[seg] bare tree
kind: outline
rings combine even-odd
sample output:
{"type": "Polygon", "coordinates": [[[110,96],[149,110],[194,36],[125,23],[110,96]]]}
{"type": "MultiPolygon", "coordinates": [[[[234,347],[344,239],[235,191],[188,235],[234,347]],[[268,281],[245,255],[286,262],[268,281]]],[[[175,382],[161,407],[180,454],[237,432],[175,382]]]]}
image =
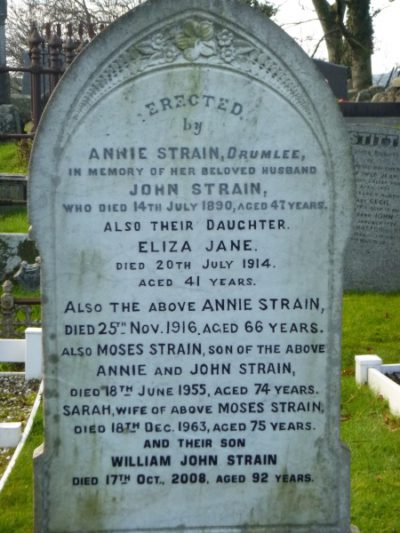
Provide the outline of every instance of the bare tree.
{"type": "MultiPolygon", "coordinates": [[[[312,0],[318,18],[322,26],[330,60],[335,63],[348,64],[351,68],[354,89],[362,89],[372,84],[371,56],[373,51],[373,17],[375,13],[371,13],[371,0],[312,0]]],[[[125,12],[144,2],[146,0],[23,0],[17,5],[11,5],[9,9],[8,28],[8,55],[14,63],[21,63],[22,51],[27,48],[26,37],[33,22],[43,23],[50,21],[76,24],[80,22],[87,26],[90,24],[107,25],[125,12]]],[[[270,17],[278,11],[273,2],[258,0],[240,0],[270,17]]]]}
{"type": "MultiPolygon", "coordinates": [[[[10,5],[7,28],[8,32],[8,56],[11,63],[20,64],[23,52],[27,47],[27,36],[33,23],[40,26],[47,22],[62,22],[64,26],[70,23],[76,24],[81,23],[85,26],[94,25],[107,25],[126,12],[144,2],[146,0],[21,0],[18,5],[10,5]]],[[[273,16],[277,10],[269,1],[249,0],[240,0],[243,2],[259,10],[267,16],[273,16]]]]}
{"type": "Polygon", "coordinates": [[[359,90],[372,85],[372,77],[371,58],[373,51],[373,17],[370,0],[337,0],[331,3],[327,0],[312,0],[315,9],[323,29],[330,62],[348,64],[351,68],[351,76],[354,89],[359,90]]]}
{"type": "Polygon", "coordinates": [[[7,24],[7,52],[10,63],[18,65],[22,62],[23,51],[27,49],[27,37],[34,23],[41,32],[43,24],[50,22],[55,23],[61,22],[65,26],[71,22],[75,27],[80,23],[87,28],[90,25],[107,25],[127,11],[144,2],[146,0],[23,0],[17,4],[12,4],[9,8],[7,24]]]}

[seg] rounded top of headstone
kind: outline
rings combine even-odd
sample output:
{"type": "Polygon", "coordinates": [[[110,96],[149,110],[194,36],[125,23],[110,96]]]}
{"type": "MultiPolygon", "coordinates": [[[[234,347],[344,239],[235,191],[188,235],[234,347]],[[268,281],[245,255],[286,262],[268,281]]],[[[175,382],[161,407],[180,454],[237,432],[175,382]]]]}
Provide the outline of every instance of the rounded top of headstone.
{"type": "MultiPolygon", "coordinates": [[[[319,73],[304,51],[283,31],[262,13],[238,1],[224,0],[148,0],[113,23],[93,41],[77,59],[67,73],[55,92],[53,99],[62,98],[64,108],[72,107],[63,126],[63,138],[60,144],[75,131],[74,124],[81,121],[99,101],[115,90],[145,74],[175,67],[203,67],[222,69],[237,72],[268,85],[304,114],[312,128],[319,128],[329,101],[332,109],[335,102],[319,73]],[[317,111],[321,105],[325,110],[317,111]],[[80,67],[84,60],[85,68],[80,67]]],[[[318,136],[323,137],[322,130],[318,136]]]]}
{"type": "MultiPolygon", "coordinates": [[[[163,73],[186,72],[192,83],[191,91],[197,93],[200,89],[202,76],[217,72],[224,73],[235,79],[245,80],[243,91],[251,93],[254,85],[264,88],[283,102],[306,123],[325,152],[331,153],[329,146],[339,145],[345,134],[341,131],[344,127],[334,97],[313,63],[300,47],[280,28],[260,12],[238,1],[222,0],[148,0],[116,21],[90,43],[69,68],[54,92],[44,113],[35,140],[35,148],[31,161],[30,191],[32,195],[49,193],[38,189],[38,182],[48,183],[46,176],[49,172],[48,153],[54,154],[52,164],[57,168],[63,158],[71,140],[90,117],[97,116],[101,107],[103,113],[109,114],[109,107],[103,105],[126,87],[140,84],[150,77],[154,80],[163,73]]],[[[58,170],[51,172],[54,187],[58,186],[58,170]]],[[[40,231],[41,219],[34,223],[35,231],[40,231]]],[[[338,165],[336,157],[333,164],[338,165]]]]}

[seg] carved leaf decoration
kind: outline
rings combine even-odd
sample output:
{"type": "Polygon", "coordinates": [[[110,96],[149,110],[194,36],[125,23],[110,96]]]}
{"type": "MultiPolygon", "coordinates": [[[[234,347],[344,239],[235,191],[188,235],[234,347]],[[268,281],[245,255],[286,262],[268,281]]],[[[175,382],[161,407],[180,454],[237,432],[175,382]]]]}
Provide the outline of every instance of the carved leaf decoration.
{"type": "Polygon", "coordinates": [[[161,51],[156,51],[151,57],[151,59],[156,60],[162,60],[164,57],[164,53],[161,51]]]}
{"type": "MultiPolygon", "coordinates": [[[[78,119],[94,105],[105,92],[129,79],[133,79],[144,71],[162,65],[187,61],[192,63],[200,59],[213,57],[212,65],[221,64],[225,67],[231,66],[252,75],[274,87],[278,86],[288,99],[295,102],[305,116],[314,117],[312,106],[305,95],[299,90],[292,77],[272,52],[246,39],[236,31],[234,27],[193,16],[180,21],[175,24],[170,24],[145,38],[140,42],[132,43],[126,50],[126,58],[122,62],[120,57],[113,60],[98,74],[94,84],[90,83],[87,94],[83,95],[74,115],[78,119]]],[[[314,128],[315,120],[310,120],[314,128]]]]}
{"type": "Polygon", "coordinates": [[[216,46],[214,42],[211,42],[207,43],[201,42],[199,46],[201,50],[200,54],[203,56],[208,57],[209,57],[215,54],[216,52],[216,46]]]}
{"type": "Polygon", "coordinates": [[[137,50],[142,54],[147,56],[153,54],[155,50],[154,47],[151,42],[148,41],[143,43],[142,44],[137,46],[137,50]]]}
{"type": "Polygon", "coordinates": [[[216,53],[216,48],[215,43],[211,42],[210,43],[206,43],[199,41],[192,47],[184,50],[183,52],[184,58],[190,61],[196,61],[200,56],[209,57],[216,53]]]}
{"type": "Polygon", "coordinates": [[[192,19],[190,19],[185,21],[182,27],[184,33],[188,36],[198,36],[196,29],[199,25],[200,24],[196,22],[192,19]]]}
{"type": "Polygon", "coordinates": [[[188,48],[183,51],[183,55],[187,61],[193,61],[197,60],[200,56],[201,52],[200,51],[200,43],[198,44],[188,48]]]}
{"type": "MultiPolygon", "coordinates": [[[[176,43],[179,49],[184,50],[188,48],[196,47],[199,41],[209,41],[213,38],[214,34],[214,29],[212,24],[207,21],[197,22],[194,20],[189,20],[184,23],[182,27],[182,31],[176,37],[176,43]]],[[[200,55],[212,55],[211,53],[205,54],[200,53],[196,57],[200,55]]]]}
{"type": "Polygon", "coordinates": [[[189,36],[183,33],[181,33],[176,36],[176,41],[177,47],[181,50],[186,50],[186,49],[194,47],[196,43],[197,39],[193,36],[189,36]]]}
{"type": "Polygon", "coordinates": [[[214,29],[213,25],[209,22],[208,21],[204,21],[200,23],[200,28],[201,38],[206,41],[207,41],[211,40],[214,36],[214,29]]]}
{"type": "Polygon", "coordinates": [[[249,43],[241,39],[237,39],[236,41],[235,39],[235,45],[236,53],[240,55],[243,54],[248,54],[254,51],[254,47],[250,45],[249,44],[249,43]]]}

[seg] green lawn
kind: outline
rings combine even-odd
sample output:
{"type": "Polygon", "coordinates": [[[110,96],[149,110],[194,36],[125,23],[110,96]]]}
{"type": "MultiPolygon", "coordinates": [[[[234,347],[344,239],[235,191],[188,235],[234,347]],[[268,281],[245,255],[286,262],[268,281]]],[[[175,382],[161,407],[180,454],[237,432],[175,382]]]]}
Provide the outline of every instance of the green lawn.
{"type": "MultiPolygon", "coordinates": [[[[354,378],[354,354],[375,353],[381,356],[385,363],[400,362],[400,312],[400,295],[348,294],[344,298],[343,329],[342,427],[342,438],[350,448],[352,456],[351,485],[351,508],[352,522],[357,525],[362,533],[400,533],[400,418],[396,418],[391,415],[385,402],[372,394],[367,386],[357,387],[354,378]]],[[[0,497],[0,533],[32,533],[32,452],[42,441],[42,413],[37,418],[33,432],[12,476],[0,497]]]]}
{"type": "Polygon", "coordinates": [[[360,529],[362,533],[400,533],[400,418],[392,416],[385,402],[380,398],[376,398],[367,386],[360,387],[355,384],[354,373],[354,354],[377,354],[382,358],[384,363],[400,363],[400,294],[381,295],[377,294],[345,294],[343,308],[342,359],[343,374],[342,381],[342,439],[349,446],[351,453],[351,504],[352,520],[360,529]]]}
{"type": "Polygon", "coordinates": [[[43,439],[43,420],[42,409],[39,409],[37,414],[28,440],[21,453],[5,488],[0,495],[0,529],[1,533],[33,533],[33,475],[32,460],[33,450],[40,445],[43,439]]]}
{"type": "Polygon", "coordinates": [[[362,533],[400,533],[400,511],[399,507],[400,489],[400,419],[392,416],[383,400],[374,396],[367,386],[357,387],[353,377],[347,376],[342,379],[342,421],[341,432],[343,441],[347,444],[351,452],[351,510],[352,522],[357,525],[362,533]]]}
{"type": "Polygon", "coordinates": [[[28,233],[29,226],[26,207],[9,207],[3,208],[0,212],[0,233],[28,233]]]}
{"type": "MultiPolygon", "coordinates": [[[[8,174],[26,174],[28,170],[28,164],[29,150],[27,151],[24,143],[18,142],[0,142],[0,173],[8,174]]],[[[29,227],[26,207],[8,207],[0,206],[0,233],[26,233],[29,227]]]]}
{"type": "Polygon", "coordinates": [[[31,141],[17,141],[13,142],[0,142],[0,173],[21,174],[26,174],[28,165],[29,154],[31,141]]]}
{"type": "Polygon", "coordinates": [[[382,357],[385,363],[400,363],[400,294],[390,294],[386,295],[359,293],[352,293],[344,295],[342,338],[342,369],[354,369],[354,354],[376,354],[382,357]]]}

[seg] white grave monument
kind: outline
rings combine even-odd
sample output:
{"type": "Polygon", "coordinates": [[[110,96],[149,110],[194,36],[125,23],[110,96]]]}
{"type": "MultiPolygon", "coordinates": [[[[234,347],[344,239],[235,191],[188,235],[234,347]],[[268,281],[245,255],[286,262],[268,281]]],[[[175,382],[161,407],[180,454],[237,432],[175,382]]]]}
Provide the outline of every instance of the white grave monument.
{"type": "Polygon", "coordinates": [[[36,461],[36,532],[190,531],[195,532],[249,531],[339,533],[349,532],[349,456],[339,439],[341,305],[343,251],[349,234],[352,191],[350,148],[335,101],[310,60],[286,34],[258,12],[233,0],[162,0],[147,2],[115,23],[88,47],[66,74],[45,113],[36,140],[30,172],[30,215],[42,258],[44,314],[45,444],[36,461]]]}

